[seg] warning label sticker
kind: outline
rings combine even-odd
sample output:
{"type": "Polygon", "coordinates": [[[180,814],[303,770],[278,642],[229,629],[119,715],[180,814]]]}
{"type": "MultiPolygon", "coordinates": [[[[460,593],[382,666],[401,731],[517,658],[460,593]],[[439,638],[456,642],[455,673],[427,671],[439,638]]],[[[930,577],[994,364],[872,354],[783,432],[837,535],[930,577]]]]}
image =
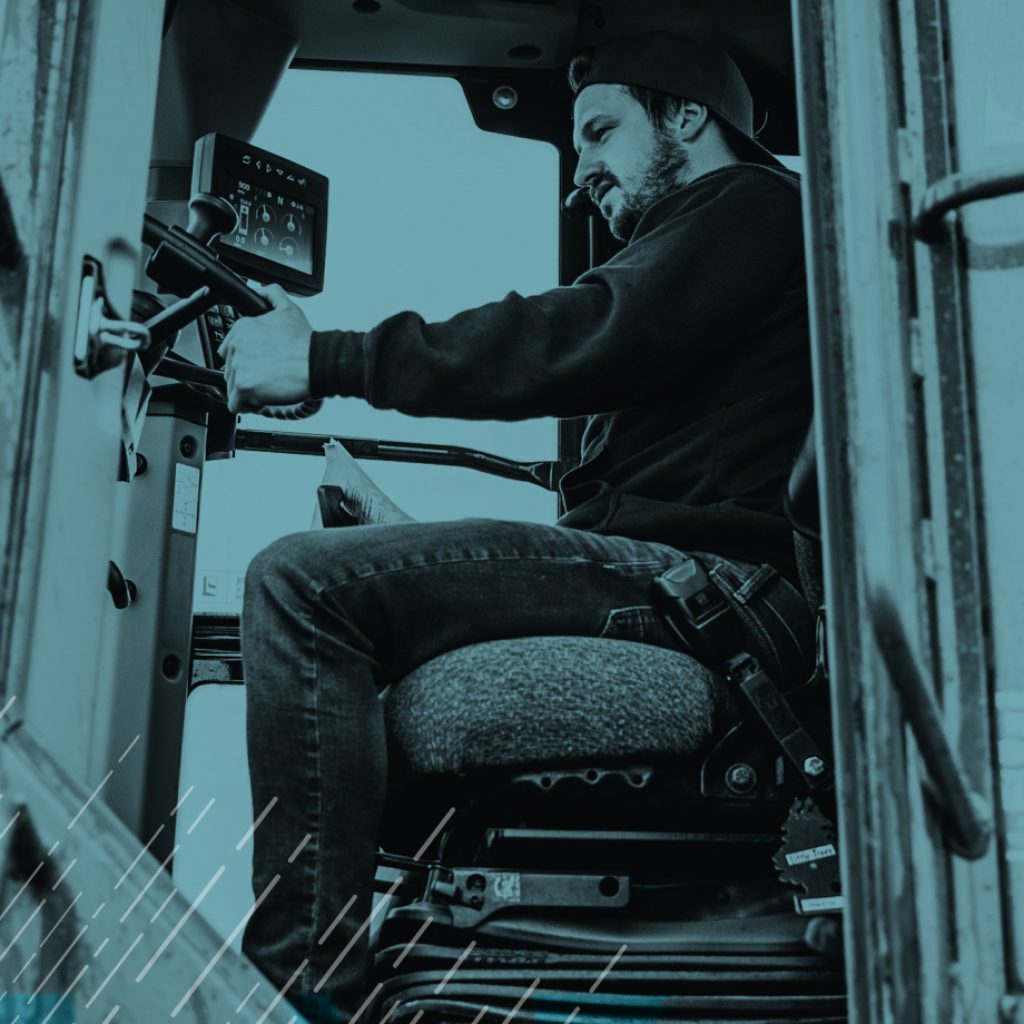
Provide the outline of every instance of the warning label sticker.
{"type": "Polygon", "coordinates": [[[177,462],[176,466],[172,513],[172,528],[178,530],[194,534],[197,530],[200,480],[200,468],[177,462]]]}

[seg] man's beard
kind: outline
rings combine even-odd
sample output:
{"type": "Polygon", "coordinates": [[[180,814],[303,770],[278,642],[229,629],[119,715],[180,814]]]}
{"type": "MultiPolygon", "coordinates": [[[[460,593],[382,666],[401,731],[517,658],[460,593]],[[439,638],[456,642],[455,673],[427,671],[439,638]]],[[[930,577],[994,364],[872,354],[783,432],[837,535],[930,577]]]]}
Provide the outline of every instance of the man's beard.
{"type": "Polygon", "coordinates": [[[669,136],[660,132],[655,135],[655,147],[648,167],[636,191],[628,193],[619,185],[623,192],[623,200],[618,210],[609,221],[610,230],[615,237],[622,241],[629,241],[644,213],[657,202],[679,189],[685,181],[690,161],[685,148],[669,136]]]}

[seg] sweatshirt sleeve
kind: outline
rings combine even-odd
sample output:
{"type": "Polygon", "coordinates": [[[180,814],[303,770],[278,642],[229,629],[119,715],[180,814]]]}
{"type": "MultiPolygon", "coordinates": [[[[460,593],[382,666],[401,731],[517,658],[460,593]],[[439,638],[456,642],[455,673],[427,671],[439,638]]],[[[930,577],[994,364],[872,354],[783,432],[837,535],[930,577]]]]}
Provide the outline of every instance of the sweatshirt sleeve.
{"type": "Polygon", "coordinates": [[[526,297],[514,292],[501,299],[430,325],[412,311],[393,316],[367,332],[339,331],[313,332],[310,351],[310,375],[314,396],[360,396],[377,408],[393,408],[412,415],[502,419],[591,414],[643,404],[674,381],[693,373],[712,349],[721,360],[729,347],[742,343],[776,304],[803,255],[799,195],[793,186],[773,173],[752,167],[713,172],[653,207],[644,217],[632,242],[608,262],[583,274],[573,285],[526,297]]]}

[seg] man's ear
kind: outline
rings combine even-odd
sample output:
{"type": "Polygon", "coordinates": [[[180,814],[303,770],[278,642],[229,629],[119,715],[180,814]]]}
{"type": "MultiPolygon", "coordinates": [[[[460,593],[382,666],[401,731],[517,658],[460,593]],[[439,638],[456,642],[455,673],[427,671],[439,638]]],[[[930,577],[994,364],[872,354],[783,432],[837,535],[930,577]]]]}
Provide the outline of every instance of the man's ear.
{"type": "Polygon", "coordinates": [[[708,110],[705,105],[687,100],[681,100],[675,112],[667,118],[666,128],[681,142],[694,142],[708,123],[708,110]]]}

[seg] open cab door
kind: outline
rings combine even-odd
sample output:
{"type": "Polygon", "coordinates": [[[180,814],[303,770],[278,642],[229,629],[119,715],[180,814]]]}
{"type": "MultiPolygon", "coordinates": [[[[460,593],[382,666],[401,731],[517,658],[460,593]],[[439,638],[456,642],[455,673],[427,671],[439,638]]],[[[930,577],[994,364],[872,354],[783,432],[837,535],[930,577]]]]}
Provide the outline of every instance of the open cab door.
{"type": "Polygon", "coordinates": [[[851,1018],[858,1021],[1024,1021],[1024,859],[1021,852],[1023,695],[1019,670],[1024,614],[1019,398],[1024,381],[1018,333],[1024,292],[1024,174],[1024,121],[1020,106],[1020,64],[1011,41],[1024,32],[1024,13],[1016,3],[992,2],[982,16],[963,5],[920,0],[850,5],[801,1],[794,4],[805,176],[805,229],[808,245],[827,598],[851,1018]]]}

